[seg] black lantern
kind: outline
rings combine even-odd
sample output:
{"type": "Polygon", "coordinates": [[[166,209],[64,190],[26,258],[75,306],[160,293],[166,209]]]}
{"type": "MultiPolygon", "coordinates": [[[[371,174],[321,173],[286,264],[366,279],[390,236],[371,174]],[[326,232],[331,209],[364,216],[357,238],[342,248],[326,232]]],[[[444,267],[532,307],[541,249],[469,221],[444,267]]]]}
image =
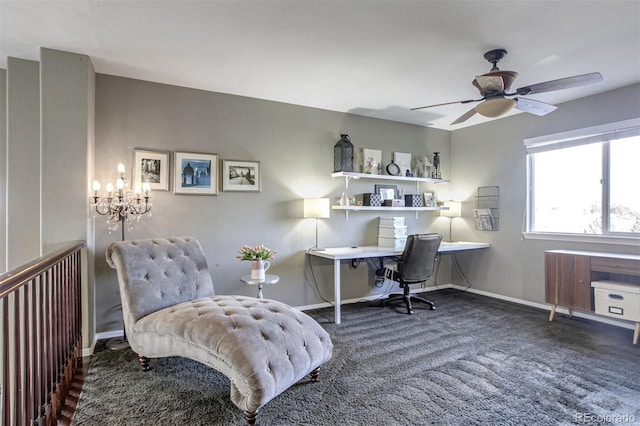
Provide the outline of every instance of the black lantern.
{"type": "Polygon", "coordinates": [[[349,136],[346,134],[341,134],[341,138],[334,147],[334,172],[354,172],[354,147],[350,140],[349,136]]]}

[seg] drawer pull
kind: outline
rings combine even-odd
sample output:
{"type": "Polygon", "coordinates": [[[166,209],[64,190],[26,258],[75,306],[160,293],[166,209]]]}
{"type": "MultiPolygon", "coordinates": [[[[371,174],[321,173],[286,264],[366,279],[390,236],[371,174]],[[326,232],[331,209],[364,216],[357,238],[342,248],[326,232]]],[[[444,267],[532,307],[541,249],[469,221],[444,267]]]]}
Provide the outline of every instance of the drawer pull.
{"type": "Polygon", "coordinates": [[[623,296],[619,294],[610,294],[607,296],[611,299],[620,300],[624,300],[624,296],[623,296]]]}

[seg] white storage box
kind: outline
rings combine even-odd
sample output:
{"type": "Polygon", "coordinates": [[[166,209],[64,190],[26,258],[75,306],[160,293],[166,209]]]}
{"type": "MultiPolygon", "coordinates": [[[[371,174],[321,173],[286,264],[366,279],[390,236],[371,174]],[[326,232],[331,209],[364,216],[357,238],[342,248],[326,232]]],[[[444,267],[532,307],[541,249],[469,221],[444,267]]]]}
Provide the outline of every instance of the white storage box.
{"type": "Polygon", "coordinates": [[[401,227],[405,226],[405,218],[403,217],[379,217],[379,226],[390,227],[401,227]]]}
{"type": "Polygon", "coordinates": [[[595,310],[597,314],[605,315],[611,317],[633,321],[640,322],[640,286],[628,283],[606,280],[601,281],[595,281],[590,284],[594,288],[595,310]]]}
{"type": "Polygon", "coordinates": [[[407,226],[389,227],[383,226],[379,226],[379,237],[396,238],[405,238],[406,240],[407,234],[407,226]]]}
{"type": "Polygon", "coordinates": [[[390,238],[386,237],[378,236],[378,246],[385,247],[391,247],[397,250],[403,250],[406,244],[407,239],[406,237],[402,238],[390,238]]]}

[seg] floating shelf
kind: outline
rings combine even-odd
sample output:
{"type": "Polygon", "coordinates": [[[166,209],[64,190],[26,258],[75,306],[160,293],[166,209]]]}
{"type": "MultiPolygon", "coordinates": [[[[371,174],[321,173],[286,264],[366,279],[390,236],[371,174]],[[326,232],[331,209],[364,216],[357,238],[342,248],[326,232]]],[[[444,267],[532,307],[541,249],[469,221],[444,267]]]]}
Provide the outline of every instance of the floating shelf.
{"type": "MultiPolygon", "coordinates": [[[[348,189],[349,180],[354,179],[366,179],[390,181],[403,182],[416,182],[416,191],[419,192],[419,185],[421,182],[426,183],[449,183],[449,180],[443,179],[438,179],[415,177],[384,175],[349,172],[335,172],[330,176],[339,178],[341,177],[345,178],[345,189],[348,189]]],[[[332,210],[341,210],[345,211],[345,216],[348,221],[349,211],[414,211],[417,219],[419,211],[429,211],[448,210],[448,207],[395,207],[373,206],[355,206],[332,206],[332,210]]]]}
{"type": "Polygon", "coordinates": [[[417,182],[416,183],[424,182],[427,183],[449,183],[449,180],[443,179],[422,178],[418,177],[395,176],[389,175],[367,174],[363,173],[349,172],[335,172],[330,176],[335,177],[345,177],[345,185],[348,189],[348,181],[351,179],[374,179],[390,181],[417,182]]]}
{"type": "Polygon", "coordinates": [[[416,212],[416,217],[418,216],[418,212],[423,211],[432,211],[449,210],[449,207],[396,207],[374,206],[343,206],[335,205],[331,207],[334,210],[341,210],[345,211],[346,220],[348,217],[349,211],[412,211],[416,212]]]}

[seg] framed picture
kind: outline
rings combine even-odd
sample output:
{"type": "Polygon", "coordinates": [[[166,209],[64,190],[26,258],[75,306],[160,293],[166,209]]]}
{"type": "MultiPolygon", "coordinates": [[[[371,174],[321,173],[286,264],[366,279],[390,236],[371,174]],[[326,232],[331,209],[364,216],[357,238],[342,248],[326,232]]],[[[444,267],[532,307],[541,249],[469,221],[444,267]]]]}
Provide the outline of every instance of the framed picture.
{"type": "Polygon", "coordinates": [[[362,149],[363,165],[362,172],[368,174],[381,174],[381,160],[382,152],[381,150],[364,148],[362,149]]]}
{"type": "Polygon", "coordinates": [[[137,186],[141,188],[143,183],[149,183],[151,190],[158,191],[169,191],[170,159],[170,154],[169,152],[134,149],[132,188],[133,189],[137,186]]]}
{"type": "Polygon", "coordinates": [[[176,151],[174,155],[174,193],[179,194],[202,195],[217,195],[218,191],[218,168],[217,170],[218,156],[215,154],[180,152],[176,151]]]}
{"type": "Polygon", "coordinates": [[[412,172],[411,173],[412,153],[393,152],[393,157],[394,163],[400,167],[401,171],[400,176],[409,176],[412,172]]]}
{"type": "Polygon", "coordinates": [[[261,191],[260,161],[223,160],[222,169],[222,185],[223,191],[259,192],[261,191]]]}
{"type": "Polygon", "coordinates": [[[396,185],[383,185],[375,184],[375,193],[380,194],[383,201],[387,200],[398,199],[398,189],[396,185]]]}
{"type": "Polygon", "coordinates": [[[435,195],[433,192],[426,192],[422,195],[424,195],[424,206],[427,207],[434,207],[436,206],[435,195]]]}

